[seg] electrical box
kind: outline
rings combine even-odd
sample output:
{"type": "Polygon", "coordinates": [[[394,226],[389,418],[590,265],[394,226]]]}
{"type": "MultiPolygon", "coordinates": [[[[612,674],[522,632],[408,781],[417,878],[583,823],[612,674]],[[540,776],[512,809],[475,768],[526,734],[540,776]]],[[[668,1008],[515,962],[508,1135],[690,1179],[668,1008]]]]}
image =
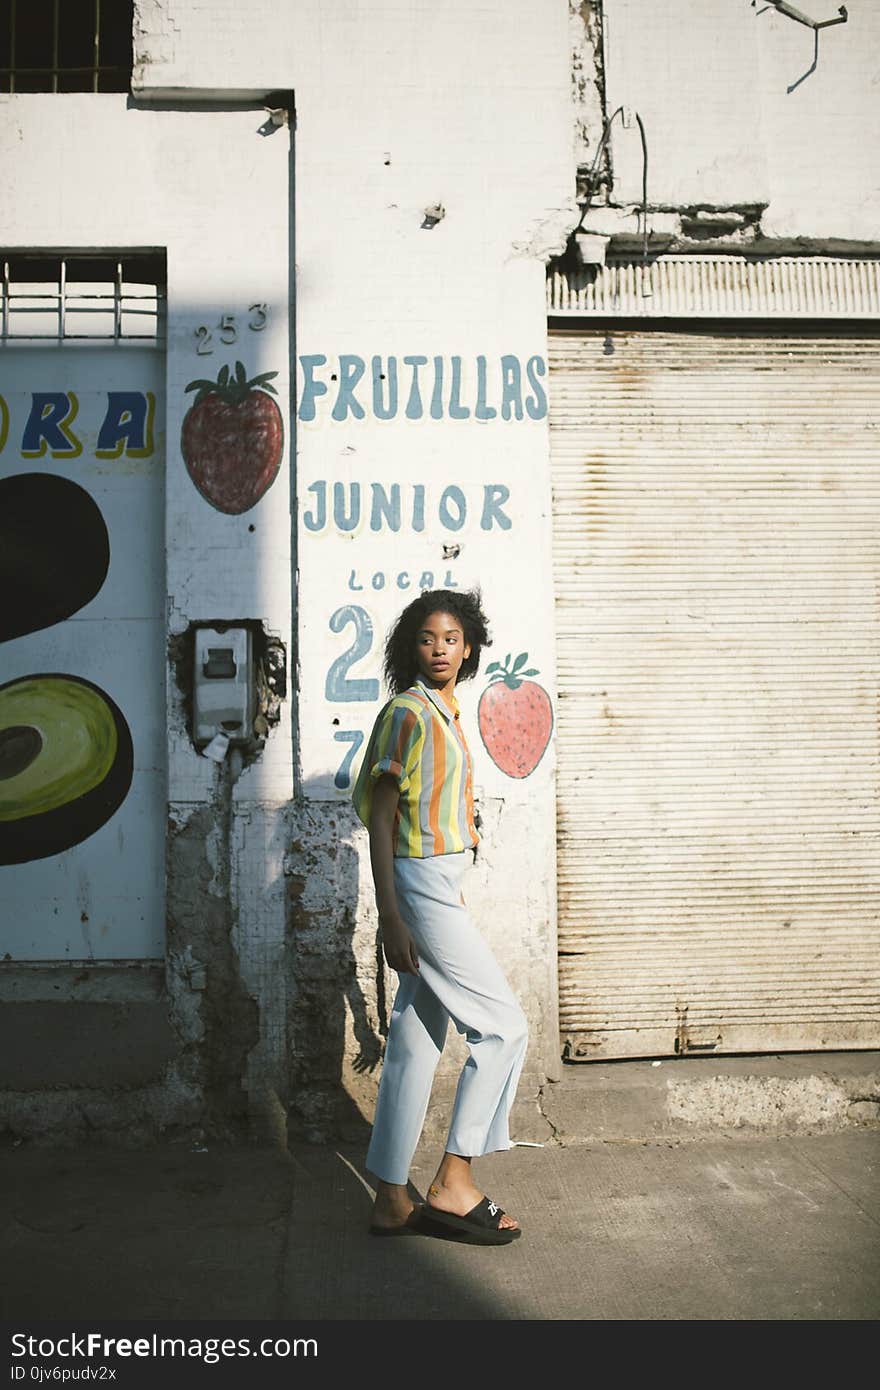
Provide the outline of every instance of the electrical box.
{"type": "Polygon", "coordinates": [[[224,630],[203,627],[195,629],[195,649],[193,703],[193,734],[196,745],[206,744],[220,732],[225,733],[233,744],[248,742],[253,737],[254,695],[255,688],[252,633],[248,628],[230,626],[224,630]]]}

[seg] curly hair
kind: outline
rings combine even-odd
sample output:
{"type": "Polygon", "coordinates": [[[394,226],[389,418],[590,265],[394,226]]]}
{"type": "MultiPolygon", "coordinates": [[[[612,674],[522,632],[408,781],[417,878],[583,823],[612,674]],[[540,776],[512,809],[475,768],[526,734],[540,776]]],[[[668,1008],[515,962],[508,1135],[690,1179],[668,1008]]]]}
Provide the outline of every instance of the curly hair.
{"type": "Polygon", "coordinates": [[[477,588],[469,591],[445,590],[426,590],[403,610],[390,630],[385,643],[383,670],[387,684],[392,694],[398,694],[412,685],[419,671],[415,653],[417,635],[432,614],[445,611],[457,618],[463,630],[465,643],[470,646],[470,654],[462,663],[457,678],[459,682],[472,678],[478,670],[482,648],[491,646],[486,615],[483,611],[481,590],[477,588]]]}

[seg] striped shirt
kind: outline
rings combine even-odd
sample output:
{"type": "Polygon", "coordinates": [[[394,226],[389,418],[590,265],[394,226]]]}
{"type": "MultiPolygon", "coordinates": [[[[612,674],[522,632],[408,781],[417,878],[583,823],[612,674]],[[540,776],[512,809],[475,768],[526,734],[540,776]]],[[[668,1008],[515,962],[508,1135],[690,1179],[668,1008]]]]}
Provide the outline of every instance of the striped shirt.
{"type": "Polygon", "coordinates": [[[369,827],[373,790],[379,777],[388,773],[396,779],[400,793],[393,829],[393,855],[400,857],[425,858],[464,850],[479,843],[474,821],[472,762],[460,724],[458,703],[451,710],[436,691],[418,678],[410,688],[392,698],[378,714],[352,794],[355,809],[362,822],[369,827]]]}

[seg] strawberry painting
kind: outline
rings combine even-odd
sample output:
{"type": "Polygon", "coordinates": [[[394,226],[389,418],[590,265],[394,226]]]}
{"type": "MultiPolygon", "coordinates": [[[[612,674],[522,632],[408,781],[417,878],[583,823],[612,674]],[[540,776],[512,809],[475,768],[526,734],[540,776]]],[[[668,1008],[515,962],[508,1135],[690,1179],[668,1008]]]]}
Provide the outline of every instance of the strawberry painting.
{"type": "Polygon", "coordinates": [[[504,663],[493,662],[486,669],[492,680],[481,695],[478,707],[478,726],[484,744],[492,759],[502,772],[513,778],[525,778],[536,768],[548,746],[553,726],[553,715],[550,697],[543,687],[526,678],[538,674],[537,668],[524,669],[528,653],[521,653],[511,666],[511,656],[507,654],[504,663]]]}
{"type": "Polygon", "coordinates": [[[248,511],[262,498],[277,476],[283,452],[283,420],[270,381],[279,373],[267,372],[248,380],[244,365],[239,360],[232,375],[229,366],[222,367],[216,381],[201,379],[187,384],[186,391],[197,391],[196,398],[184,418],[181,433],[181,448],[187,469],[197,489],[210,504],[223,513],[237,515],[248,511]]]}

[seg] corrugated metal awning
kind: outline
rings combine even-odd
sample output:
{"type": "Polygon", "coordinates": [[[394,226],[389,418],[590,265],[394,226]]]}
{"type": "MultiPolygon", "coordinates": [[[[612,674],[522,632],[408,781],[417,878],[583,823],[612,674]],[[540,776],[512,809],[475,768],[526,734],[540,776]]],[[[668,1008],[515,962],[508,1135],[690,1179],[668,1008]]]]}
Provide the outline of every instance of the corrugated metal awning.
{"type": "Polygon", "coordinates": [[[681,255],[660,256],[643,264],[641,257],[612,258],[605,266],[585,267],[576,271],[549,270],[547,281],[547,312],[552,316],[584,316],[754,318],[808,319],[841,318],[880,319],[880,260],[821,257],[782,257],[750,258],[737,255],[681,255]]]}

